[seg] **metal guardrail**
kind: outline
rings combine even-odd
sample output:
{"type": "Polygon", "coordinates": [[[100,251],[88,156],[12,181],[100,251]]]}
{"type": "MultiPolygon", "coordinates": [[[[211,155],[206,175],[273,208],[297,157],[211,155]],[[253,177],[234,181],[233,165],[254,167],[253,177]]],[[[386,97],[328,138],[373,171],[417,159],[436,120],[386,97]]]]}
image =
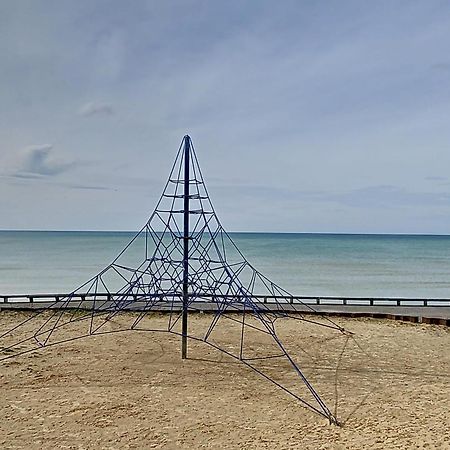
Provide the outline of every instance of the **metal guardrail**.
{"type": "MultiPolygon", "coordinates": [[[[257,295],[252,297],[260,299],[265,303],[269,304],[279,302],[291,304],[297,304],[333,306],[381,306],[385,307],[392,306],[427,307],[450,307],[450,299],[438,298],[407,298],[385,297],[349,297],[327,296],[269,296],[257,295]]],[[[98,293],[94,295],[86,293],[66,294],[28,294],[0,295],[0,306],[3,304],[15,304],[46,303],[57,302],[61,300],[66,300],[70,297],[70,301],[83,301],[88,300],[105,301],[124,298],[124,294],[116,293],[98,293]]],[[[222,298],[226,296],[222,295],[215,295],[207,294],[201,296],[201,301],[206,303],[210,302],[215,298],[222,298]]],[[[142,295],[134,294],[126,294],[126,298],[136,301],[143,299],[142,295]]],[[[164,297],[169,298],[179,296],[181,302],[181,293],[175,294],[164,297]]],[[[234,296],[234,298],[245,298],[245,296],[234,296]]]]}

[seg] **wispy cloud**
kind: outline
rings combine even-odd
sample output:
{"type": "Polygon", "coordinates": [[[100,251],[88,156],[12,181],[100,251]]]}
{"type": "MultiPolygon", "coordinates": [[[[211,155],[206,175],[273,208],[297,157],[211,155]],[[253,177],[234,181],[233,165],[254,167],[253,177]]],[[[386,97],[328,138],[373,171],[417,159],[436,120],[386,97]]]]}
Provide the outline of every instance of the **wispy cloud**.
{"type": "Polygon", "coordinates": [[[437,176],[429,176],[425,177],[425,180],[430,181],[447,181],[448,179],[447,177],[437,176]]]}
{"type": "Polygon", "coordinates": [[[49,144],[44,144],[42,145],[33,145],[26,148],[22,153],[17,165],[17,169],[11,175],[18,178],[37,178],[55,176],[67,171],[77,163],[62,160],[55,157],[54,152],[53,145],[49,144]]]}
{"type": "Polygon", "coordinates": [[[80,116],[86,117],[98,115],[104,115],[108,116],[114,114],[114,109],[112,105],[108,103],[88,102],[80,107],[78,112],[80,116]]]}
{"type": "Polygon", "coordinates": [[[260,185],[230,185],[226,186],[217,186],[213,189],[219,193],[223,190],[237,197],[249,197],[254,198],[255,202],[262,202],[265,200],[284,202],[288,201],[292,203],[298,201],[314,203],[332,203],[355,208],[389,208],[415,206],[446,206],[450,205],[450,192],[441,191],[437,192],[411,191],[402,187],[390,185],[367,186],[367,187],[344,191],[337,192],[289,189],[260,185]]]}
{"type": "Polygon", "coordinates": [[[88,190],[105,191],[112,190],[112,188],[105,186],[88,185],[76,184],[65,184],[64,186],[71,189],[84,190],[88,190]]]}
{"type": "Polygon", "coordinates": [[[433,70],[446,71],[450,71],[450,62],[440,62],[432,65],[431,67],[433,70]]]}
{"type": "Polygon", "coordinates": [[[389,208],[413,206],[448,206],[450,203],[450,193],[446,192],[412,192],[406,189],[399,187],[387,185],[380,185],[357,189],[344,193],[333,194],[324,196],[323,200],[330,200],[347,206],[356,207],[378,207],[389,208]]]}

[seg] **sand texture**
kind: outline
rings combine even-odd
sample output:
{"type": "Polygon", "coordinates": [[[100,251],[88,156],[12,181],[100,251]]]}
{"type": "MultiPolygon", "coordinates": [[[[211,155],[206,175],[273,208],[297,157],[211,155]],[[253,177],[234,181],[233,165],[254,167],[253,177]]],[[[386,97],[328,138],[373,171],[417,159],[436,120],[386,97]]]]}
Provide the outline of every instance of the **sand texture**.
{"type": "MultiPolygon", "coordinates": [[[[330,408],[343,423],[341,427],[329,424],[326,419],[302,406],[300,402],[241,363],[201,342],[189,341],[189,360],[180,360],[180,337],[171,334],[133,331],[94,336],[57,345],[0,362],[0,449],[107,449],[150,448],[337,449],[450,449],[450,329],[443,327],[367,319],[337,319],[333,320],[354,333],[354,337],[334,335],[325,328],[290,319],[277,319],[277,331],[296,361],[330,408]]],[[[308,395],[300,379],[281,357],[255,361],[256,366],[302,396],[308,395]]],[[[26,317],[26,313],[1,312],[0,329],[5,330],[26,317]]],[[[271,347],[270,341],[256,333],[247,337],[248,352],[271,347]]],[[[233,348],[237,334],[223,326],[213,337],[233,348]]],[[[190,316],[190,330],[202,327],[212,319],[208,313],[190,316]]],[[[164,316],[156,314],[150,318],[155,323],[166,321],[164,316]]],[[[117,323],[107,325],[113,330],[117,323]]]]}

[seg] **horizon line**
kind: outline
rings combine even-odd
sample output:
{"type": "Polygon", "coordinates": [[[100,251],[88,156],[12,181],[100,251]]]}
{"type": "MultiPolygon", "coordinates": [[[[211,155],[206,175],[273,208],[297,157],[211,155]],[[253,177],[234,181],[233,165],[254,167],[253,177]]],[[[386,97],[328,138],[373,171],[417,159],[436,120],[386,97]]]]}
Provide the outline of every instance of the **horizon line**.
{"type": "MultiPolygon", "coordinates": [[[[450,237],[450,234],[418,232],[409,233],[407,232],[341,232],[319,231],[225,231],[230,234],[288,234],[311,235],[332,235],[355,236],[423,236],[450,237]]],[[[77,230],[69,229],[65,230],[57,229],[0,229],[0,232],[41,232],[43,233],[47,232],[62,233],[66,232],[73,233],[131,233],[138,234],[143,230],[77,230]]]]}

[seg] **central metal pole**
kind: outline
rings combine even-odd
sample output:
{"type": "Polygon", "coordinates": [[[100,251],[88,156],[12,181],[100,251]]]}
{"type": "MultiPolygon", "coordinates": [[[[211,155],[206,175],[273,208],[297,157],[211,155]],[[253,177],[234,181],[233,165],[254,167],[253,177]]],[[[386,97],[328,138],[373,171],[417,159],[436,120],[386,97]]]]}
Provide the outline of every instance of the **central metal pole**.
{"type": "Polygon", "coordinates": [[[189,169],[190,145],[190,138],[187,134],[184,138],[184,210],[184,221],[183,244],[183,298],[182,321],[182,359],[187,359],[187,354],[188,306],[189,298],[188,293],[189,271],[189,176],[190,178],[189,169]]]}

